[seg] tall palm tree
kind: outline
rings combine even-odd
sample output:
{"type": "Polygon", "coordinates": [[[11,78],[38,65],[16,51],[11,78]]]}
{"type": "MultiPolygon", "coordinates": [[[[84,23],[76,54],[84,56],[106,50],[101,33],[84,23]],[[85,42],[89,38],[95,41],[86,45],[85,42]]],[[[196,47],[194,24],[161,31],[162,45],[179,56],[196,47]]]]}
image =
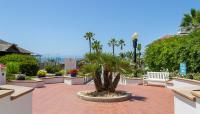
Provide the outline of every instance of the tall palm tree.
{"type": "Polygon", "coordinates": [[[120,47],[121,51],[122,51],[125,45],[125,41],[122,39],[120,39],[118,43],[118,44],[120,47]]]}
{"type": "Polygon", "coordinates": [[[101,52],[102,48],[101,42],[96,40],[92,43],[92,49],[97,53],[101,52]]]}
{"type": "Polygon", "coordinates": [[[92,41],[93,39],[94,41],[94,36],[95,34],[91,32],[86,32],[84,36],[85,39],[89,41],[89,44],[90,52],[91,54],[92,41]]]}
{"type": "Polygon", "coordinates": [[[114,56],[115,53],[115,46],[119,46],[118,43],[118,41],[114,38],[112,38],[108,43],[109,46],[112,47],[112,52],[114,56]]]}
{"type": "Polygon", "coordinates": [[[180,26],[183,28],[185,28],[189,31],[190,30],[195,29],[199,27],[200,27],[200,10],[192,9],[191,9],[190,13],[184,14],[184,16],[182,22],[180,26]]]}

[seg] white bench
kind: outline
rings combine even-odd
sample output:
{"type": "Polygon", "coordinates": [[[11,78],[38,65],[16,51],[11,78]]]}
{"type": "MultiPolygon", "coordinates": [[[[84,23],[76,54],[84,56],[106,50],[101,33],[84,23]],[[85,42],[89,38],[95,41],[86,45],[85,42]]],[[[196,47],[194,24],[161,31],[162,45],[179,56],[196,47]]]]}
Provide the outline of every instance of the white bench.
{"type": "Polygon", "coordinates": [[[156,82],[163,83],[166,88],[167,84],[167,81],[169,81],[169,72],[147,72],[147,74],[145,77],[144,75],[143,84],[147,83],[147,86],[149,82],[156,82]]]}

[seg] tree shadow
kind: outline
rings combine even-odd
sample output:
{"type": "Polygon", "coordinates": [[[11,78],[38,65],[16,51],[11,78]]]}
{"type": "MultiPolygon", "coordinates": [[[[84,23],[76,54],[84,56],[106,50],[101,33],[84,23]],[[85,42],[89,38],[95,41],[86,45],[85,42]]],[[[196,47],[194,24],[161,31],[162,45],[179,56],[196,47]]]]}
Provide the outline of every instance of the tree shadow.
{"type": "Polygon", "coordinates": [[[130,96],[132,97],[128,100],[131,101],[136,101],[134,100],[140,101],[144,101],[148,98],[141,96],[130,96]]]}

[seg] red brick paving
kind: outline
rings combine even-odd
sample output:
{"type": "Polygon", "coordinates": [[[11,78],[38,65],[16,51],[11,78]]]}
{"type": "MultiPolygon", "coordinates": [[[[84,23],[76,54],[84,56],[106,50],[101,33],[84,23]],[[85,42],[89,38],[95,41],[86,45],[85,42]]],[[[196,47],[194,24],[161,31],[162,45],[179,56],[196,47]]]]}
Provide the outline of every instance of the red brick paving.
{"type": "Polygon", "coordinates": [[[85,101],[78,98],[76,95],[77,92],[83,90],[89,90],[94,89],[93,85],[77,85],[71,86],[63,84],[50,84],[45,86],[47,87],[35,89],[33,93],[33,114],[174,114],[173,111],[173,94],[171,90],[165,88],[149,86],[139,86],[133,85],[119,86],[118,89],[125,90],[129,91],[133,93],[135,97],[131,98],[133,99],[128,101],[123,102],[111,103],[101,103],[85,101]]]}

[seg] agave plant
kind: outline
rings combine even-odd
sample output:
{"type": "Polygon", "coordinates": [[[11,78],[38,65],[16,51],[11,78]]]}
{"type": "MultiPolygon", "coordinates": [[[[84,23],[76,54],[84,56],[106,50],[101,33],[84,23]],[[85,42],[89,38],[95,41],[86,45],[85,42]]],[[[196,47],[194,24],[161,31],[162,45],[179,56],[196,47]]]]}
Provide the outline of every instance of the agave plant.
{"type": "Polygon", "coordinates": [[[120,80],[120,76],[123,75],[127,75],[132,73],[132,68],[130,64],[130,61],[124,60],[126,59],[122,59],[119,57],[111,55],[113,54],[101,53],[98,54],[92,53],[85,55],[85,60],[86,64],[81,67],[80,70],[83,73],[93,77],[96,90],[98,92],[106,91],[111,92],[115,92],[115,90],[120,80]]]}

